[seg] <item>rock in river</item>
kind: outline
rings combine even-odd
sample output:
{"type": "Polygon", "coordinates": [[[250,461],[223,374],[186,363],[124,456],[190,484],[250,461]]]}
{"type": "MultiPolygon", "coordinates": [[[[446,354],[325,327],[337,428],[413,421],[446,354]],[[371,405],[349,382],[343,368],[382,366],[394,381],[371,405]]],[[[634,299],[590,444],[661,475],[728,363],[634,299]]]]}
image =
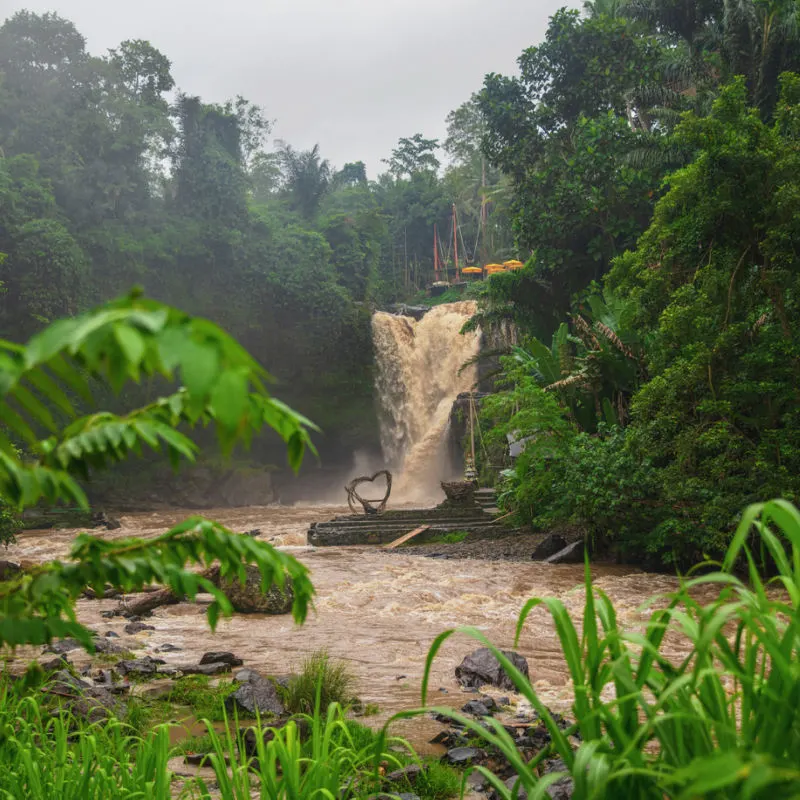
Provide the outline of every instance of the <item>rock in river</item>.
{"type": "Polygon", "coordinates": [[[262,581],[260,573],[257,567],[253,565],[245,565],[246,581],[243,585],[237,577],[228,577],[219,580],[219,587],[226,595],[237,612],[246,613],[283,614],[291,612],[293,600],[293,592],[291,583],[287,577],[283,589],[276,586],[270,587],[265,594],[262,590],[262,581]]]}
{"type": "MultiPolygon", "coordinates": [[[[507,690],[516,690],[514,684],[499,662],[488,648],[479,648],[465,658],[455,670],[456,677],[464,688],[478,688],[487,684],[507,690]]],[[[526,659],[513,651],[501,651],[522,674],[527,678],[529,674],[528,665],[526,659]]]]}
{"type": "Polygon", "coordinates": [[[222,663],[227,664],[232,667],[236,666],[240,666],[244,663],[242,659],[236,657],[233,653],[224,651],[222,652],[216,652],[212,651],[204,654],[200,659],[199,664],[202,665],[213,663],[222,663]]]}

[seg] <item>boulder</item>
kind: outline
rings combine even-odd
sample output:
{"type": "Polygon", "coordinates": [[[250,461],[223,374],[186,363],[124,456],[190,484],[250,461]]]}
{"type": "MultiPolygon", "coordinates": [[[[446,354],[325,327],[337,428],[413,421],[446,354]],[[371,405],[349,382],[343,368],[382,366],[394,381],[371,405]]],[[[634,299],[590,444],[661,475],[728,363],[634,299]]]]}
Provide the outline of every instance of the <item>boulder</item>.
{"type": "Polygon", "coordinates": [[[486,758],[486,752],[478,748],[470,747],[456,747],[448,751],[442,759],[453,766],[466,766],[486,758]]]}
{"type": "Polygon", "coordinates": [[[282,589],[276,586],[270,587],[265,594],[261,586],[262,581],[260,573],[257,567],[253,565],[245,565],[246,580],[243,585],[237,577],[220,578],[219,587],[226,595],[237,612],[244,613],[284,614],[291,612],[293,600],[293,591],[288,577],[282,589]]]}
{"type": "Polygon", "coordinates": [[[385,775],[385,781],[392,783],[406,783],[413,785],[420,777],[424,772],[424,768],[418,764],[411,764],[407,766],[390,772],[385,775]]]}
{"type": "MultiPolygon", "coordinates": [[[[548,786],[548,792],[551,800],[571,800],[574,792],[574,781],[568,774],[548,786]]],[[[555,772],[568,772],[567,766],[563,760],[557,759],[547,764],[544,773],[545,775],[555,772]]]]}
{"type": "Polygon", "coordinates": [[[155,652],[161,653],[168,652],[178,652],[183,650],[183,648],[179,646],[174,645],[170,643],[166,643],[155,648],[155,652]]]}
{"type": "Polygon", "coordinates": [[[128,654],[129,650],[106,637],[95,636],[93,639],[93,644],[95,649],[95,653],[100,654],[115,655],[128,654]]]}
{"type": "Polygon", "coordinates": [[[553,555],[545,559],[545,563],[552,564],[570,564],[583,563],[585,546],[583,540],[578,540],[568,545],[564,548],[553,555]]]}
{"type": "Polygon", "coordinates": [[[252,670],[242,670],[236,674],[236,680],[242,680],[242,685],[225,700],[228,710],[232,711],[237,708],[253,716],[257,713],[261,715],[271,714],[269,715],[281,716],[285,713],[285,709],[272,682],[252,670]]]}
{"type": "Polygon", "coordinates": [[[471,700],[464,705],[461,710],[466,713],[476,716],[483,717],[490,716],[490,711],[485,704],[478,700],[471,700]]]}
{"type": "Polygon", "coordinates": [[[177,665],[176,669],[186,675],[196,674],[201,675],[211,676],[229,672],[231,668],[230,664],[219,662],[219,663],[193,664],[185,664],[177,665]]]}
{"type": "Polygon", "coordinates": [[[152,631],[157,629],[153,626],[142,622],[135,621],[127,623],[123,629],[126,634],[135,634],[144,631],[152,631]]]}
{"type": "MultiPolygon", "coordinates": [[[[505,690],[516,690],[515,686],[499,662],[488,648],[479,648],[465,658],[455,670],[455,675],[463,687],[471,687],[478,688],[484,685],[492,685],[505,690]]],[[[529,674],[528,664],[525,658],[512,651],[502,651],[515,667],[527,678],[529,674]]]]}
{"type": "Polygon", "coordinates": [[[564,537],[558,534],[550,534],[536,547],[531,557],[534,560],[543,560],[547,559],[561,551],[569,545],[564,537]]]}
{"type": "Polygon", "coordinates": [[[82,645],[76,640],[71,638],[67,638],[54,642],[47,646],[44,652],[51,653],[58,655],[62,655],[76,649],[81,649],[82,645]]]}
{"type": "Polygon", "coordinates": [[[92,515],[92,523],[94,527],[102,527],[108,530],[115,530],[122,527],[121,522],[117,519],[108,515],[104,512],[100,511],[92,515]]]}
{"type": "MultiPolygon", "coordinates": [[[[511,795],[518,800],[527,800],[528,794],[520,784],[516,795],[511,795]]],[[[516,774],[505,780],[505,785],[510,792],[512,791],[514,786],[518,779],[516,774]]],[[[494,789],[489,796],[489,800],[500,800],[501,796],[494,789]]]]}
{"type": "Polygon", "coordinates": [[[7,581],[19,574],[23,571],[21,565],[17,562],[6,560],[0,560],[0,581],[7,581]]]}
{"type": "Polygon", "coordinates": [[[200,659],[199,664],[202,665],[213,663],[222,663],[227,664],[232,667],[240,666],[244,663],[242,659],[236,657],[233,653],[224,651],[222,652],[211,651],[204,654],[200,659]]]}
{"type": "Polygon", "coordinates": [[[114,716],[124,720],[127,710],[126,706],[106,689],[96,685],[90,680],[79,679],[66,670],[62,670],[53,674],[53,679],[44,691],[53,693],[64,701],[63,705],[75,716],[84,718],[87,722],[92,723],[104,720],[114,716]]]}
{"type": "Polygon", "coordinates": [[[149,656],[145,656],[139,659],[121,660],[116,664],[116,668],[121,675],[150,676],[155,676],[159,666],[167,663],[161,659],[154,659],[149,656]]]}

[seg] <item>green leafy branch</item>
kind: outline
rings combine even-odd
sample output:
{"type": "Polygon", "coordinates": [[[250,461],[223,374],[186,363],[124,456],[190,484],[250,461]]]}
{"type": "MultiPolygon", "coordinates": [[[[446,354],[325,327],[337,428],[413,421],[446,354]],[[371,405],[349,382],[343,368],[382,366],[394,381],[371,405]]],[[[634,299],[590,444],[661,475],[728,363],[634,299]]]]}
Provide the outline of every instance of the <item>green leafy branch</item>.
{"type": "Polygon", "coordinates": [[[287,580],[291,581],[294,596],[292,613],[297,622],[304,622],[313,592],[307,569],[293,558],[247,536],[233,533],[217,523],[194,516],[153,540],[134,539],[107,541],[85,534],[76,537],[68,562],[56,561],[43,565],[0,585],[0,645],[41,644],[69,634],[91,648],[91,632],[76,621],[73,603],[88,586],[101,593],[108,583],[126,592],[137,592],[152,583],[162,584],[178,596],[192,599],[201,591],[215,596],[207,611],[208,621],[213,631],[221,614],[231,614],[231,604],[223,592],[204,574],[186,570],[186,563],[207,568],[218,561],[221,576],[245,580],[245,563],[259,567],[264,592],[272,585],[284,586],[287,580]]]}

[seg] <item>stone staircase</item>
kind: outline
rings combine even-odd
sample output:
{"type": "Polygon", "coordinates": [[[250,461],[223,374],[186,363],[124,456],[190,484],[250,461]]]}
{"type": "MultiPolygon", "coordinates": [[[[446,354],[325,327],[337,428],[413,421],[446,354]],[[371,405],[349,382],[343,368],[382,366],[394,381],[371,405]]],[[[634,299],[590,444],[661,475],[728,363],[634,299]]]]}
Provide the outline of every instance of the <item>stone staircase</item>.
{"type": "Polygon", "coordinates": [[[421,544],[447,532],[466,531],[475,536],[484,535],[488,536],[501,531],[498,525],[493,525],[494,515],[479,505],[473,508],[443,508],[387,511],[378,515],[356,515],[342,516],[326,522],[313,523],[308,533],[308,544],[315,546],[333,546],[379,544],[387,544],[418,527],[429,525],[430,529],[413,538],[414,544],[421,544]]]}
{"type": "Polygon", "coordinates": [[[486,512],[493,514],[498,514],[496,490],[493,488],[480,488],[476,490],[474,495],[476,504],[486,512]]]}

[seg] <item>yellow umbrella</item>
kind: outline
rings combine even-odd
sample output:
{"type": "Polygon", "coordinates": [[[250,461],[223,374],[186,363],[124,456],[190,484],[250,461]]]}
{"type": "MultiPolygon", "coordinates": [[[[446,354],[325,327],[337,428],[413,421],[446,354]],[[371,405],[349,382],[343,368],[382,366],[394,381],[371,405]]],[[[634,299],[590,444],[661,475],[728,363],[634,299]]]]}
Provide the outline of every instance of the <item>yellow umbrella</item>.
{"type": "Polygon", "coordinates": [[[472,267],[465,267],[461,269],[462,274],[482,274],[483,270],[479,267],[470,266],[472,267]]]}
{"type": "Polygon", "coordinates": [[[519,270],[524,268],[524,263],[518,260],[510,260],[503,263],[505,267],[510,270],[519,270]]]}
{"type": "Polygon", "coordinates": [[[501,264],[488,264],[483,268],[487,274],[493,274],[498,272],[505,271],[505,267],[501,264]]]}

